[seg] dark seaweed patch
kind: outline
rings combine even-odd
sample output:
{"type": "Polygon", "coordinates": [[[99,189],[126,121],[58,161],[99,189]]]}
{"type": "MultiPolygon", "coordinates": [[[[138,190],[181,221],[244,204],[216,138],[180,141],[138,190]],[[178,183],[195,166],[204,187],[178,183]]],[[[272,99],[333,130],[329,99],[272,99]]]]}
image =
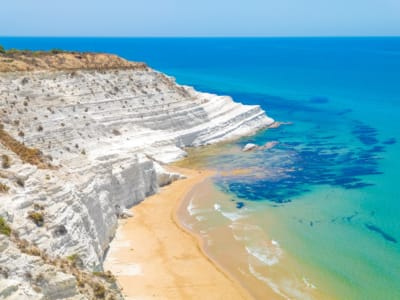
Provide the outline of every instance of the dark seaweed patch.
{"type": "Polygon", "coordinates": [[[374,185],[373,181],[367,180],[367,176],[382,174],[379,168],[379,161],[386,150],[385,146],[396,142],[394,138],[387,140],[383,143],[379,142],[377,129],[360,121],[349,119],[349,114],[337,119],[336,114],[348,114],[351,110],[334,111],[326,106],[316,105],[320,102],[327,102],[320,97],[316,97],[311,101],[298,101],[265,95],[237,94],[233,98],[249,103],[260,104],[265,107],[270,115],[278,116],[284,120],[294,121],[294,126],[285,126],[272,130],[268,130],[250,138],[241,139],[238,143],[242,146],[250,142],[261,145],[272,140],[279,141],[279,145],[268,151],[260,151],[246,154],[246,159],[234,154],[221,156],[212,162],[216,165],[232,166],[260,170],[265,170],[265,176],[250,177],[250,176],[230,178],[223,182],[217,182],[227,191],[234,193],[237,197],[254,201],[270,201],[278,204],[282,204],[293,201],[316,185],[329,185],[346,189],[363,189],[374,185]],[[353,141],[345,138],[354,137],[353,141]]]}
{"type": "Polygon", "coordinates": [[[315,104],[324,104],[329,102],[329,99],[325,97],[314,97],[310,99],[309,102],[315,104]]]}
{"type": "Polygon", "coordinates": [[[345,109],[343,110],[342,110],[337,113],[336,114],[340,116],[342,116],[351,112],[353,111],[350,109],[345,109]]]}
{"type": "Polygon", "coordinates": [[[375,185],[371,183],[359,182],[360,183],[348,184],[343,185],[344,188],[347,189],[359,189],[375,185]]]}
{"type": "Polygon", "coordinates": [[[357,210],[355,213],[349,216],[345,217],[342,218],[348,222],[351,222],[353,218],[355,218],[358,214],[357,210]]]}
{"type": "Polygon", "coordinates": [[[397,240],[392,236],[387,233],[380,228],[372,224],[366,223],[365,222],[365,226],[370,230],[379,234],[386,240],[390,242],[397,243],[397,240]]]}
{"type": "MultiPolygon", "coordinates": [[[[289,202],[308,191],[308,186],[317,185],[329,185],[341,187],[345,189],[357,189],[366,188],[373,185],[373,183],[364,181],[364,176],[381,174],[378,168],[378,154],[386,149],[381,145],[350,148],[343,144],[338,143],[332,147],[330,143],[335,137],[323,135],[319,137],[315,135],[307,138],[304,143],[296,142],[285,142],[268,152],[258,152],[259,158],[245,163],[255,163],[257,167],[261,166],[269,171],[270,176],[257,180],[253,178],[241,179],[236,178],[234,182],[226,182],[225,187],[228,191],[235,193],[238,197],[255,201],[266,200],[281,204],[289,202]]],[[[227,162],[236,160],[232,156],[227,162]]],[[[371,128],[367,131],[374,132],[371,128]]]]}
{"type": "Polygon", "coordinates": [[[397,140],[395,138],[391,138],[387,140],[382,143],[386,145],[391,145],[396,144],[397,140]]]}
{"type": "Polygon", "coordinates": [[[377,138],[377,130],[374,128],[370,126],[364,124],[360,122],[355,122],[354,129],[352,130],[352,134],[356,136],[364,145],[373,145],[378,143],[379,142],[377,138]]]}

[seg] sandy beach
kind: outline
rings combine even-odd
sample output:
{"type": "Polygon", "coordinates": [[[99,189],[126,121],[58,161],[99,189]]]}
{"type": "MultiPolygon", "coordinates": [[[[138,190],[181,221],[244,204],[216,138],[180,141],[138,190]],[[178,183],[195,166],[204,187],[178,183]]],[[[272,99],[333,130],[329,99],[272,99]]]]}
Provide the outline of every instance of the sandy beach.
{"type": "Polygon", "coordinates": [[[240,284],[232,279],[206,256],[201,249],[201,241],[189,233],[178,224],[176,214],[177,209],[187,193],[197,184],[213,175],[213,171],[197,171],[173,167],[173,171],[185,174],[188,178],[172,183],[130,210],[135,216],[121,221],[115,237],[111,244],[110,249],[104,264],[105,269],[114,272],[127,299],[252,299],[246,291],[240,284]]]}

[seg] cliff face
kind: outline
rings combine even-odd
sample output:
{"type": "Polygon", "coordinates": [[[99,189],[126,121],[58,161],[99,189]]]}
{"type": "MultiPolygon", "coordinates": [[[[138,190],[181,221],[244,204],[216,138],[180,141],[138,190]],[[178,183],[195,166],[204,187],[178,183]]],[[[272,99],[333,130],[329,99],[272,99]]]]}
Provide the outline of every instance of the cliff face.
{"type": "MultiPolygon", "coordinates": [[[[258,106],[247,106],[233,102],[231,98],[198,92],[189,87],[177,85],[171,78],[143,66],[130,68],[94,70],[90,68],[72,71],[63,70],[4,73],[0,73],[0,118],[4,134],[0,134],[0,150],[4,167],[0,169],[0,182],[9,190],[0,194],[0,214],[18,235],[20,239],[25,239],[53,257],[65,257],[78,254],[84,265],[91,270],[101,269],[104,254],[115,232],[118,216],[122,215],[124,209],[141,201],[147,196],[156,192],[159,187],[179,178],[179,174],[169,174],[158,164],[173,161],[185,155],[183,147],[205,145],[250,134],[273,123],[258,106]],[[23,156],[25,152],[37,154],[45,164],[27,163],[23,156]],[[10,147],[7,135],[16,141],[20,148],[10,147]]],[[[26,258],[7,273],[9,282],[22,281],[21,273],[32,267],[32,262],[26,258]]],[[[44,292],[32,290],[26,282],[19,289],[19,294],[39,299],[44,292]]],[[[10,263],[9,247],[0,247],[0,269],[10,263]]],[[[0,286],[0,294],[8,288],[0,286]]]]}

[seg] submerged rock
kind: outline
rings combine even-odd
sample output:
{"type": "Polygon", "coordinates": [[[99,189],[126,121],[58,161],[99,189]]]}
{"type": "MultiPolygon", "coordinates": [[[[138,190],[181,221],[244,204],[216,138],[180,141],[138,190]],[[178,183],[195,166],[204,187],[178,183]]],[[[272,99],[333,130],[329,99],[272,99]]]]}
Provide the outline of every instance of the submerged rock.
{"type": "Polygon", "coordinates": [[[260,147],[261,148],[266,150],[270,149],[274,147],[278,144],[280,143],[277,141],[269,141],[271,142],[267,142],[264,146],[260,147]]]}
{"type": "Polygon", "coordinates": [[[254,150],[258,148],[258,146],[257,145],[252,143],[249,143],[245,145],[242,149],[243,152],[246,152],[254,150]]]}
{"type": "Polygon", "coordinates": [[[246,144],[242,149],[243,152],[247,152],[257,150],[267,150],[272,148],[276,146],[276,145],[280,143],[277,141],[272,141],[268,142],[264,145],[263,146],[259,146],[255,144],[251,143],[246,144]]]}

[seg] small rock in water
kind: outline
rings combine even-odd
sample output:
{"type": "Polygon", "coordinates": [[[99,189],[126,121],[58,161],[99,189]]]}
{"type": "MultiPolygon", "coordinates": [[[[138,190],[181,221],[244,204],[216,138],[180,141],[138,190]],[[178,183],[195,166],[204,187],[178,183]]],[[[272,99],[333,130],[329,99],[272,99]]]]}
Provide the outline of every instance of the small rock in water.
{"type": "Polygon", "coordinates": [[[255,150],[258,146],[257,145],[252,143],[249,143],[245,145],[242,150],[244,152],[255,150]]]}
{"type": "Polygon", "coordinates": [[[240,208],[244,207],[244,203],[242,202],[237,202],[236,204],[236,208],[238,209],[242,209],[240,208]]]}

